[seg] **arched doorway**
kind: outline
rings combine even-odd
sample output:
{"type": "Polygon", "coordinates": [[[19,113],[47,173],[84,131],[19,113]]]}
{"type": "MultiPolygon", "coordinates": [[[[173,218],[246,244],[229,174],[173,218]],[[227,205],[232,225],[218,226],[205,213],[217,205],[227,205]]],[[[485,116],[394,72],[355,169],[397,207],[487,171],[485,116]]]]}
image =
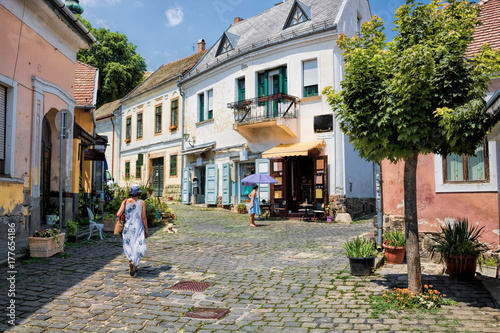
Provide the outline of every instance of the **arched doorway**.
{"type": "Polygon", "coordinates": [[[52,146],[51,137],[51,128],[50,123],[45,116],[42,125],[42,134],[41,157],[41,167],[40,174],[41,182],[40,186],[41,204],[41,210],[42,224],[45,223],[45,216],[47,211],[50,204],[50,190],[51,168],[51,150],[52,146]]]}

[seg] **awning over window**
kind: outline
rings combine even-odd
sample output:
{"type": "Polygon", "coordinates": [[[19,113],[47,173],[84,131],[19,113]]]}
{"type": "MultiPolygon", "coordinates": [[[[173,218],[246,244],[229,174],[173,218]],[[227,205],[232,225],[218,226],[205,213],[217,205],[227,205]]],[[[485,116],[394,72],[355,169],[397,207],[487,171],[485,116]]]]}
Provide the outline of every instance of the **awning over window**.
{"type": "Polygon", "coordinates": [[[289,144],[282,144],[268,150],[262,153],[262,158],[270,158],[290,156],[308,156],[310,150],[323,146],[323,140],[318,141],[304,142],[289,144]]]}

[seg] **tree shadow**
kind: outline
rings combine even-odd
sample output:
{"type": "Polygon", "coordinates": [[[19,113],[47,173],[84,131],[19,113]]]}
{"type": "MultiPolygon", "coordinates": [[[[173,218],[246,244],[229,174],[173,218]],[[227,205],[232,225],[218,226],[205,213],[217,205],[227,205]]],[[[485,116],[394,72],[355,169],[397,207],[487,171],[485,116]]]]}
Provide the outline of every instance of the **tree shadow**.
{"type": "MultiPolygon", "coordinates": [[[[437,290],[448,298],[458,302],[463,303],[469,306],[480,308],[487,307],[495,308],[495,303],[493,298],[490,293],[486,290],[481,281],[477,279],[478,278],[468,281],[462,281],[450,279],[447,275],[442,275],[422,274],[422,283],[437,290]]],[[[387,274],[371,281],[388,289],[397,288],[408,288],[408,278],[406,273],[402,274],[387,274]]]]}

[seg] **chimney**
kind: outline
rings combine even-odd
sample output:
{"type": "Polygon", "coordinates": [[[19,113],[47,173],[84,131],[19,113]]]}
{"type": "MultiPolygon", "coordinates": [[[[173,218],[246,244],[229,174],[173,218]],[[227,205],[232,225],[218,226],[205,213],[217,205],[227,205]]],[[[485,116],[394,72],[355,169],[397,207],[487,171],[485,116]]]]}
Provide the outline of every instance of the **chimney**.
{"type": "Polygon", "coordinates": [[[200,39],[197,44],[198,46],[198,53],[199,53],[205,50],[205,46],[206,44],[204,39],[200,39]]]}
{"type": "Polygon", "coordinates": [[[244,20],[244,19],[240,17],[236,17],[235,19],[234,17],[234,24],[238,23],[244,20]]]}

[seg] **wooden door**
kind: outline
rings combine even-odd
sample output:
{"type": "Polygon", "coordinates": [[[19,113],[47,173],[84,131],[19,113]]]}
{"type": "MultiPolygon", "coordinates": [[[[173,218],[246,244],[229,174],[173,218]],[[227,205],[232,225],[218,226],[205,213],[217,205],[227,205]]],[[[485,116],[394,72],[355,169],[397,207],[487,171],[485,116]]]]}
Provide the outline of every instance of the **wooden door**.
{"type": "Polygon", "coordinates": [[[206,192],[205,199],[205,203],[215,205],[217,204],[218,188],[218,168],[217,164],[211,164],[206,166],[206,187],[205,185],[206,192]]]}
{"type": "Polygon", "coordinates": [[[314,209],[320,209],[326,207],[328,204],[328,165],[327,156],[317,156],[313,158],[314,170],[314,187],[313,191],[314,205],[314,209]]]}
{"type": "Polygon", "coordinates": [[[164,177],[164,158],[162,157],[160,158],[156,158],[152,160],[152,169],[153,175],[152,180],[153,184],[152,185],[154,188],[154,196],[161,197],[163,193],[164,177]]]}

